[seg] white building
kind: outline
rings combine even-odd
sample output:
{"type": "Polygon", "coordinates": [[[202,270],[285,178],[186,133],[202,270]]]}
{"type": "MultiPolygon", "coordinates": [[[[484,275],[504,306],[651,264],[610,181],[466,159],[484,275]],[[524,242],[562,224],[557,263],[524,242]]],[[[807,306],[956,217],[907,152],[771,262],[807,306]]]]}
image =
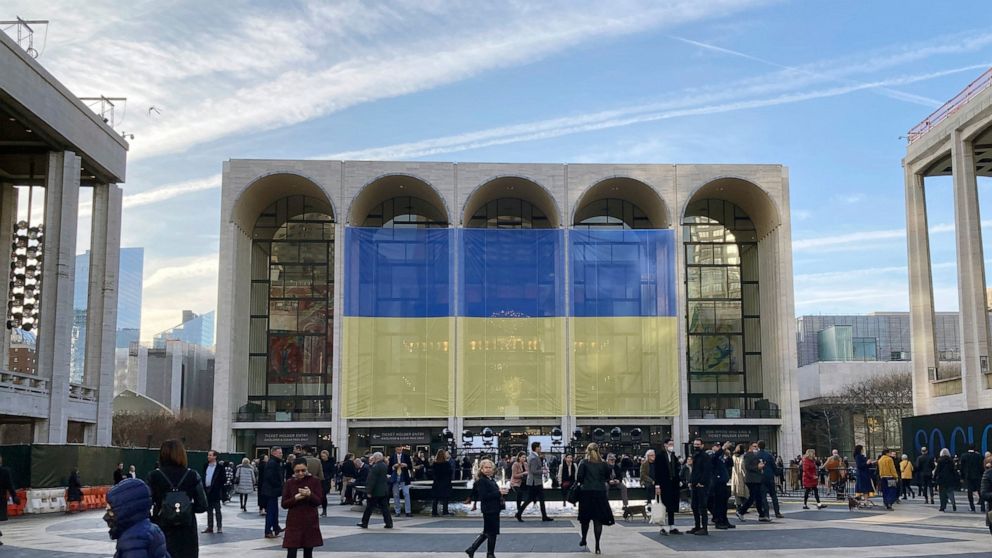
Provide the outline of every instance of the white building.
{"type": "Polygon", "coordinates": [[[432,449],[445,443],[442,431],[508,431],[513,445],[530,435],[621,429],[622,440],[656,445],[669,435],[682,444],[697,436],[720,441],[762,438],[788,456],[800,451],[788,173],[781,165],[541,164],[232,160],[224,164],[213,442],[219,450],[260,451],[275,441],[296,440],[336,449],[338,454],[405,443],[432,449]]]}

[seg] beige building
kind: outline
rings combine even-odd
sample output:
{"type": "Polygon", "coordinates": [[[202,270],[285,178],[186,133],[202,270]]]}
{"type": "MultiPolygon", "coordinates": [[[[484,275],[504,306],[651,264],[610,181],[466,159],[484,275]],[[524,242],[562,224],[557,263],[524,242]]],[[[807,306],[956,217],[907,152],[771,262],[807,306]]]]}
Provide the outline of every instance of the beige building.
{"type": "Polygon", "coordinates": [[[977,182],[977,176],[992,176],[992,68],[950,101],[910,131],[906,157],[903,161],[906,191],[913,371],[914,377],[914,411],[919,415],[992,407],[992,371],[989,364],[990,345],[985,266],[977,182]],[[935,317],[926,205],[926,177],[953,176],[953,185],[959,304],[960,361],[952,362],[939,359],[934,325],[935,317]]]}
{"type": "Polygon", "coordinates": [[[529,436],[596,438],[617,428],[615,442],[631,450],[672,437],[681,444],[696,436],[720,441],[764,438],[786,456],[800,452],[788,173],[782,165],[563,164],[230,160],[223,171],[213,443],[218,450],[261,451],[275,443],[303,442],[344,453],[409,443],[425,450],[448,444],[445,430],[458,434],[455,445],[476,445],[489,428],[501,448],[522,446],[529,436]]]}

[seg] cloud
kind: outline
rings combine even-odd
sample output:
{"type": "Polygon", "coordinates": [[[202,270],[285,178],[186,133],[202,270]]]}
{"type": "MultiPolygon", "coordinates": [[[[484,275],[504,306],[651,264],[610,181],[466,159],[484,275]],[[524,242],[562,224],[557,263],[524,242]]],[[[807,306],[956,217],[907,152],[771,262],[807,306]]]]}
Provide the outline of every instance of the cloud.
{"type": "Polygon", "coordinates": [[[844,204],[851,205],[857,204],[865,199],[865,195],[861,193],[857,193],[855,194],[841,195],[837,195],[833,196],[833,200],[844,204]]]}
{"type": "MultiPolygon", "coordinates": [[[[494,3],[346,2],[331,6],[317,1],[292,6],[236,3],[213,6],[190,2],[157,6],[150,2],[135,8],[145,12],[140,25],[127,18],[128,8],[114,14],[109,5],[86,6],[63,4],[73,24],[86,17],[111,19],[113,26],[90,24],[71,29],[72,41],[57,33],[46,50],[45,63],[74,91],[126,90],[132,110],[124,129],[136,135],[130,160],[186,151],[197,145],[217,139],[299,123],[363,103],[418,92],[469,78],[491,70],[521,65],[603,38],[631,35],[648,29],[671,27],[695,21],[724,17],[769,1],[763,0],[720,0],[702,3],[686,0],[654,2],[515,4],[494,3]],[[179,34],[172,23],[185,17],[198,19],[200,26],[184,26],[179,34]],[[152,105],[163,110],[155,118],[145,111],[152,105]],[[93,59],[103,62],[94,72],[93,59]]],[[[29,4],[14,3],[13,10],[29,9],[29,4]]]]}
{"type": "Polygon", "coordinates": [[[155,334],[178,324],[181,320],[181,310],[188,309],[201,313],[209,311],[216,307],[219,256],[216,252],[199,256],[180,258],[147,258],[145,277],[143,284],[142,327],[142,339],[149,342],[155,334]]]}

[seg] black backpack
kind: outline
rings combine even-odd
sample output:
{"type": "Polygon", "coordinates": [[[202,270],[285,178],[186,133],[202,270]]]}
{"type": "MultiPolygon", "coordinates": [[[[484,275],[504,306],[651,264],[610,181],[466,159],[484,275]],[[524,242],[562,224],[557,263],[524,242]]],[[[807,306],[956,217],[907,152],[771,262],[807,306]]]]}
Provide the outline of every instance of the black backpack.
{"type": "Polygon", "coordinates": [[[158,524],[162,527],[180,527],[187,526],[193,523],[193,506],[190,498],[186,491],[181,488],[190,470],[186,469],[177,486],[173,484],[165,472],[159,471],[169,484],[170,490],[164,495],[158,515],[158,524]]]}

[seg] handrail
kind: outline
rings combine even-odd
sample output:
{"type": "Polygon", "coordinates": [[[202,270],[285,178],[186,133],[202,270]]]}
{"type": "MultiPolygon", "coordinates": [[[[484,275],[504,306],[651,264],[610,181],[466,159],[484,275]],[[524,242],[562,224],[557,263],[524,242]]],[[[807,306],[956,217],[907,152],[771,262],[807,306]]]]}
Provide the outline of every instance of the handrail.
{"type": "Polygon", "coordinates": [[[29,374],[4,370],[0,370],[0,389],[17,392],[45,395],[49,394],[49,379],[29,374]]]}
{"type": "Polygon", "coordinates": [[[992,85],[992,68],[990,68],[951,99],[910,130],[907,135],[908,143],[911,144],[927,133],[942,121],[955,112],[979,93],[992,85]]]}

